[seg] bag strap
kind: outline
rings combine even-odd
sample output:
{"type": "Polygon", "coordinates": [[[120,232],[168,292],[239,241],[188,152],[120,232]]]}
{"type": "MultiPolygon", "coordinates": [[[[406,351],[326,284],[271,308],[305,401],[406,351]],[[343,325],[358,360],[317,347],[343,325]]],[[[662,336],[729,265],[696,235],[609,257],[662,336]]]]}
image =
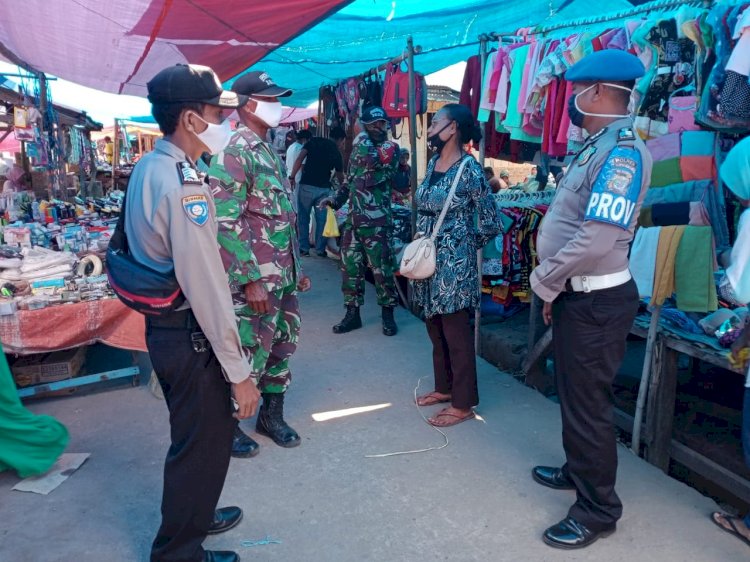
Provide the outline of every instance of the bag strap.
{"type": "Polygon", "coordinates": [[[434,242],[442,226],[449,207],[452,202],[454,196],[460,179],[464,169],[469,160],[473,157],[470,156],[465,156],[454,179],[448,195],[432,233],[430,239],[434,242]]]}

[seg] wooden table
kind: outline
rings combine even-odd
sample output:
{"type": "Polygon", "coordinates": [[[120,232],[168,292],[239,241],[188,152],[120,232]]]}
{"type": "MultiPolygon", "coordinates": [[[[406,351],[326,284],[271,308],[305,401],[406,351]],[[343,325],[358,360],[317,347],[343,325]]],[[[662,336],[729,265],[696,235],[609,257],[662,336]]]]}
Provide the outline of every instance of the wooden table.
{"type": "MultiPolygon", "coordinates": [[[[684,444],[674,439],[674,419],[677,394],[677,354],[684,354],[690,357],[732,372],[744,377],[744,372],[731,366],[728,359],[729,351],[722,351],[701,346],[675,336],[662,328],[658,334],[651,366],[652,371],[643,433],[646,446],[645,459],[666,472],[669,467],[670,460],[674,460],[732,493],[746,502],[750,503],[750,481],[727,469],[684,444]]],[[[646,338],[648,328],[637,321],[630,333],[646,338]]],[[[631,417],[629,427],[622,428],[631,432],[633,421],[631,417]]],[[[624,421],[620,414],[620,422],[624,421]]]]}

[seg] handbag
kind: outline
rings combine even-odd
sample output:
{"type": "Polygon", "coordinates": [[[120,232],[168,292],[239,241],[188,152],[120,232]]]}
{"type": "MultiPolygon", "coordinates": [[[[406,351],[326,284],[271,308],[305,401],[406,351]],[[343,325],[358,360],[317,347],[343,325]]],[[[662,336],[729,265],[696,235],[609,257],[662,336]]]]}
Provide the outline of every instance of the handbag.
{"type": "Polygon", "coordinates": [[[128,307],[147,316],[165,316],[173,312],[185,302],[185,298],[177,281],[174,270],[164,273],[152,269],[136,260],[130,251],[126,233],[124,229],[127,192],[121,207],[121,213],[107,250],[106,257],[108,281],[115,294],[128,307]]]}
{"type": "Polygon", "coordinates": [[[404,249],[400,264],[400,274],[404,277],[416,280],[428,279],[436,272],[436,253],[435,240],[441,228],[450,205],[452,201],[464,168],[471,157],[467,156],[463,160],[460,166],[432,233],[429,237],[420,237],[409,243],[404,249]]]}

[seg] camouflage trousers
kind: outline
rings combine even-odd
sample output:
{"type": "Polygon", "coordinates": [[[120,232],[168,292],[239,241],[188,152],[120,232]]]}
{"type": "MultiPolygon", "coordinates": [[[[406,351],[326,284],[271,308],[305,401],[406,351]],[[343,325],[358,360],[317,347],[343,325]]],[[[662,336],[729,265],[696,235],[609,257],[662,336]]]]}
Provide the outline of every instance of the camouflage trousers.
{"type": "Polygon", "coordinates": [[[397,306],[398,301],[393,274],[395,266],[390,237],[392,228],[384,227],[357,227],[347,224],[342,234],[341,249],[341,265],[343,277],[342,288],[345,304],[349,306],[362,306],[364,302],[366,268],[369,267],[373,273],[379,306],[392,307],[397,306]]]}
{"type": "Polygon", "coordinates": [[[239,333],[242,345],[249,357],[252,373],[259,381],[258,388],[263,393],[282,393],[286,391],[292,378],[288,361],[295,351],[299,337],[300,325],[299,307],[296,287],[290,286],[285,289],[269,292],[269,300],[270,312],[266,314],[257,314],[246,305],[235,310],[239,320],[239,333]]]}

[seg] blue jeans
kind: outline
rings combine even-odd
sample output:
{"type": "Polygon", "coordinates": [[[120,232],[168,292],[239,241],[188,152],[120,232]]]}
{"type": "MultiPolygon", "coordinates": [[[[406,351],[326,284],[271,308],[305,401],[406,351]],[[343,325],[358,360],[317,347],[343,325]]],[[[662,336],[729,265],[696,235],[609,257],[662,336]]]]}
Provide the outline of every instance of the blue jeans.
{"type": "Polygon", "coordinates": [[[301,252],[309,252],[310,248],[310,240],[309,236],[311,212],[314,208],[316,225],[315,234],[315,243],[317,252],[321,253],[325,252],[327,241],[323,234],[327,213],[326,209],[321,210],[316,207],[319,201],[331,194],[331,190],[327,188],[322,188],[304,184],[300,184],[299,189],[299,211],[298,215],[299,239],[299,244],[301,252]]]}

